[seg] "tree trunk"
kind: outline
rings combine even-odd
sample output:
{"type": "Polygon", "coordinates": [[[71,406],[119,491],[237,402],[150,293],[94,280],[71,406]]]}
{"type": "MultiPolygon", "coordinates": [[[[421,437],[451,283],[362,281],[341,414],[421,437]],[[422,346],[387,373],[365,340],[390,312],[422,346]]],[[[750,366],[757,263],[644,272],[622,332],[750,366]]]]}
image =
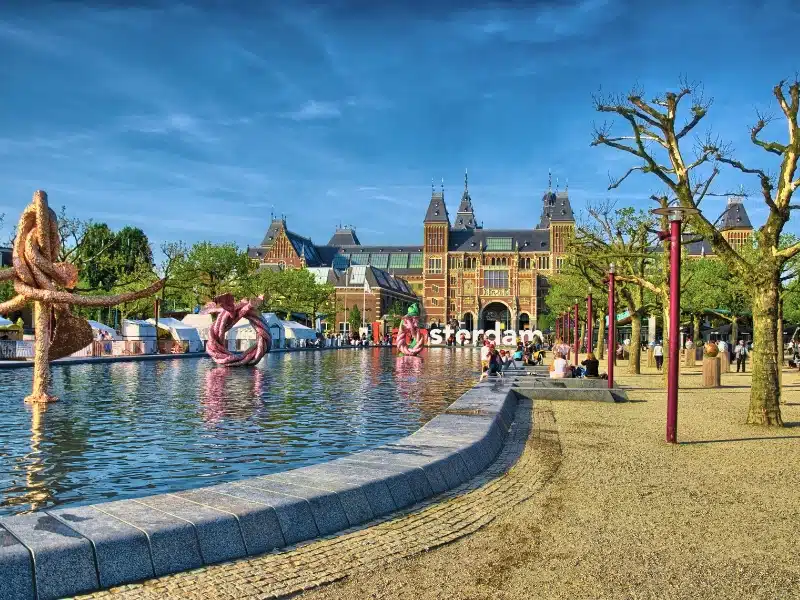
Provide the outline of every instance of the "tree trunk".
{"type": "Polygon", "coordinates": [[[749,412],[746,423],[773,426],[782,426],[780,407],[781,392],[778,373],[777,324],[779,297],[779,284],[777,274],[769,281],[753,288],[753,328],[752,377],[749,412]]]}
{"type": "Polygon", "coordinates": [[[599,316],[598,331],[597,339],[596,344],[596,357],[598,360],[602,360],[604,356],[605,340],[605,314],[601,311],[599,316]]]}
{"type": "Polygon", "coordinates": [[[701,335],[700,331],[701,325],[701,320],[700,315],[696,314],[692,316],[693,322],[693,341],[696,348],[702,345],[700,341],[701,335]]]}
{"type": "MultiPolygon", "coordinates": [[[[586,326],[585,324],[581,324],[580,330],[579,345],[579,349],[583,348],[586,340],[586,326]]],[[[586,349],[586,353],[587,352],[591,351],[587,348],[586,349]]]]}
{"type": "Polygon", "coordinates": [[[776,325],[777,333],[777,337],[776,341],[777,345],[777,353],[778,381],[782,391],[782,373],[784,361],[783,325],[783,298],[779,291],[778,312],[778,317],[776,325]]]}
{"type": "Polygon", "coordinates": [[[631,334],[629,350],[629,373],[634,374],[641,374],[641,316],[637,313],[631,312],[631,334]]]}
{"type": "Polygon", "coordinates": [[[738,343],[738,319],[732,320],[731,337],[731,345],[733,346],[738,343]]]}

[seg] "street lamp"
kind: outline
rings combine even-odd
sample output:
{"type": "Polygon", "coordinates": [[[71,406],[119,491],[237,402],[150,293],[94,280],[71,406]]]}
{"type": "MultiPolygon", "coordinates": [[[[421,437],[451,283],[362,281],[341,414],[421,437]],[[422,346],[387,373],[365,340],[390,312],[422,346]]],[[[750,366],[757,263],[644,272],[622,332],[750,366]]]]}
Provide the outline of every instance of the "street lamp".
{"type": "Polygon", "coordinates": [[[593,351],[592,341],[593,333],[593,318],[592,295],[592,288],[590,285],[589,288],[587,298],[587,312],[586,316],[587,330],[586,345],[587,349],[587,353],[593,351]]]}
{"type": "Polygon", "coordinates": [[[616,321],[615,306],[615,267],[612,262],[609,267],[608,278],[608,323],[607,354],[608,388],[612,390],[614,382],[615,346],[615,325],[616,321]]]}
{"type": "Polygon", "coordinates": [[[659,238],[663,241],[670,239],[670,304],[668,332],[669,338],[668,356],[667,409],[666,439],[667,443],[677,443],[677,421],[679,377],[679,340],[680,300],[681,224],[685,216],[699,214],[699,209],[692,207],[683,207],[677,203],[651,210],[652,214],[668,217],[670,224],[670,232],[659,232],[659,238]]]}
{"type": "Polygon", "coordinates": [[[580,347],[579,324],[579,312],[578,299],[576,298],[574,302],[574,358],[573,362],[576,367],[578,364],[578,356],[580,347]]]}

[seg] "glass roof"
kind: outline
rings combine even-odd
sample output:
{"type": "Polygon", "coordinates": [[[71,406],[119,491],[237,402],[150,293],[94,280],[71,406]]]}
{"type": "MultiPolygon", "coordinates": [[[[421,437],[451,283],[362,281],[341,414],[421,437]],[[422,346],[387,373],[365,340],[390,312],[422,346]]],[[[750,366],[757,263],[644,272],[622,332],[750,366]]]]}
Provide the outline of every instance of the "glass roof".
{"type": "Polygon", "coordinates": [[[349,279],[350,284],[355,285],[359,285],[364,284],[365,280],[366,266],[353,266],[351,268],[350,281],[349,279]]]}
{"type": "Polygon", "coordinates": [[[383,269],[388,268],[389,255],[386,253],[373,253],[371,256],[370,264],[378,268],[383,269]]]}
{"type": "Polygon", "coordinates": [[[369,265],[369,259],[370,255],[367,253],[355,253],[351,255],[351,261],[353,265],[369,265]]]}
{"type": "Polygon", "coordinates": [[[389,268],[404,269],[408,268],[408,260],[409,256],[408,253],[392,253],[389,262],[389,268]]]}
{"type": "Polygon", "coordinates": [[[423,264],[423,253],[414,253],[410,255],[409,268],[422,268],[423,264]]]}
{"type": "Polygon", "coordinates": [[[349,265],[349,255],[345,255],[337,254],[334,258],[332,262],[333,269],[342,270],[346,269],[349,265]]]}
{"type": "Polygon", "coordinates": [[[486,251],[509,251],[513,250],[513,239],[510,237],[490,237],[486,239],[486,251]]]}

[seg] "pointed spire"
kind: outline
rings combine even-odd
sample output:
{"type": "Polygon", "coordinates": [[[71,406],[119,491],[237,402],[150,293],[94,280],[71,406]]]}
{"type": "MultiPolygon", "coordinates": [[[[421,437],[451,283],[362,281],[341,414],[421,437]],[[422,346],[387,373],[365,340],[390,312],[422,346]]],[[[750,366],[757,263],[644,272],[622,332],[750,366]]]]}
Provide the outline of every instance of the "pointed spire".
{"type": "Polygon", "coordinates": [[[548,169],[548,191],[551,191],[552,187],[552,174],[551,169],[548,169]]]}
{"type": "Polygon", "coordinates": [[[444,180],[442,176],[441,183],[441,191],[443,195],[444,193],[444,180]]]}
{"type": "Polygon", "coordinates": [[[465,192],[468,191],[468,173],[466,168],[465,171],[465,192]]]}
{"type": "Polygon", "coordinates": [[[568,178],[566,178],[565,185],[565,192],[568,192],[568,178]]]}
{"type": "Polygon", "coordinates": [[[433,176],[431,180],[431,184],[432,194],[436,193],[435,192],[435,187],[434,180],[433,176]]]}
{"type": "Polygon", "coordinates": [[[558,192],[559,188],[559,179],[557,176],[556,181],[556,192],[558,192]]]}

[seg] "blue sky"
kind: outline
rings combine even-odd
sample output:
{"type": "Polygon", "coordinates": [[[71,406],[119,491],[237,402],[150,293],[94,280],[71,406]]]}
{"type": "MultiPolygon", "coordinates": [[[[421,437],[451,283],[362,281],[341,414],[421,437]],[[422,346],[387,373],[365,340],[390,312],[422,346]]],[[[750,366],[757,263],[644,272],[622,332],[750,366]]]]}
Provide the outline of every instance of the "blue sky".
{"type": "MultiPolygon", "coordinates": [[[[589,148],[593,122],[602,120],[592,108],[594,91],[625,92],[638,82],[650,96],[676,86],[681,75],[701,82],[714,103],[706,124],[734,145],[740,158],[771,166],[747,141],[756,107],[775,113],[771,86],[800,70],[791,35],[800,29],[800,9],[789,0],[757,2],[674,1],[669,4],[615,0],[486,3],[329,1],[325,2],[139,2],[10,2],[0,5],[0,150],[1,212],[6,213],[6,234],[35,189],[46,189],[54,206],[66,205],[71,214],[106,222],[115,229],[130,223],[145,230],[156,248],[165,239],[234,241],[242,247],[260,242],[272,211],[286,214],[290,228],[324,244],[339,221],[355,225],[363,242],[417,243],[433,177],[438,187],[443,177],[449,212],[455,213],[467,167],[477,217],[487,227],[533,227],[538,221],[540,200],[550,170],[563,188],[567,180],[575,208],[608,197],[645,207],[650,193],[660,191],[652,176],[631,176],[617,192],[607,192],[608,173],[623,174],[631,163],[613,150],[589,148]]],[[[760,224],[765,213],[756,197],[746,202],[753,221],[760,224]]],[[[718,189],[737,189],[742,179],[725,170],[718,189]]],[[[717,216],[725,200],[713,198],[705,210],[717,216]]],[[[777,123],[769,131],[780,138],[784,131],[777,123]]]]}

